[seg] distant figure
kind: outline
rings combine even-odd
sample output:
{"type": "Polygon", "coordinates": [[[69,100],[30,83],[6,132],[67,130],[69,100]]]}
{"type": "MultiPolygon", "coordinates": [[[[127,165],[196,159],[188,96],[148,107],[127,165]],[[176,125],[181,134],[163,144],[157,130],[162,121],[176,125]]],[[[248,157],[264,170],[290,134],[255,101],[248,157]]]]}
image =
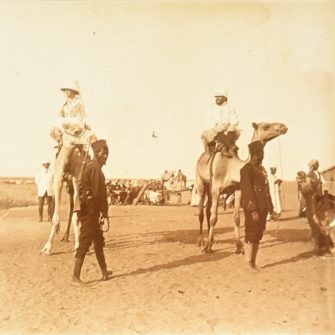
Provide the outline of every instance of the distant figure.
{"type": "Polygon", "coordinates": [[[165,170],[161,177],[162,188],[166,187],[165,183],[167,183],[174,175],[174,173],[172,172],[167,171],[169,170],[165,170]]]}
{"type": "Polygon", "coordinates": [[[149,192],[149,200],[151,205],[157,205],[161,204],[163,199],[162,196],[158,191],[156,187],[154,186],[149,192]]]}
{"type": "Polygon", "coordinates": [[[121,205],[125,205],[125,201],[127,197],[128,194],[126,188],[125,184],[122,184],[121,186],[121,190],[119,194],[119,204],[121,205]]]}
{"type": "Polygon", "coordinates": [[[194,184],[192,189],[191,198],[190,206],[197,207],[199,204],[200,199],[199,192],[198,192],[196,184],[194,184]]]}
{"type": "MultiPolygon", "coordinates": [[[[280,216],[282,211],[281,196],[281,186],[282,180],[276,177],[277,166],[273,166],[271,167],[270,168],[270,174],[268,175],[268,179],[269,183],[270,193],[272,201],[276,215],[275,219],[278,220],[280,216]]],[[[273,219],[269,213],[268,218],[268,220],[273,219]]]]}
{"type": "Polygon", "coordinates": [[[305,217],[307,216],[306,211],[307,211],[306,206],[306,201],[301,191],[300,181],[306,178],[307,176],[305,172],[303,171],[299,171],[298,170],[296,179],[297,183],[297,190],[299,203],[298,216],[301,217],[305,217]]]}
{"type": "Polygon", "coordinates": [[[187,177],[182,172],[180,168],[178,171],[177,177],[178,189],[179,190],[181,190],[186,189],[187,177]]]}
{"type": "Polygon", "coordinates": [[[308,163],[309,169],[308,177],[312,179],[315,182],[316,186],[316,195],[318,196],[322,196],[322,184],[324,183],[324,179],[323,178],[318,170],[319,166],[319,164],[318,160],[314,159],[308,163]]]}
{"type": "Polygon", "coordinates": [[[211,153],[215,151],[221,151],[223,156],[230,158],[237,152],[237,147],[235,143],[239,136],[240,131],[237,127],[239,122],[236,112],[228,103],[228,93],[224,90],[215,94],[215,106],[211,109],[210,114],[206,122],[206,129],[202,134],[202,139],[205,147],[205,151],[211,153]]]}
{"type": "Polygon", "coordinates": [[[320,236],[321,232],[320,227],[316,218],[316,204],[317,196],[316,198],[317,190],[317,183],[318,183],[315,179],[311,178],[303,171],[298,171],[296,179],[298,184],[299,190],[303,196],[305,200],[306,204],[306,216],[311,229],[311,234],[313,249],[316,255],[319,255],[320,251],[320,236]]]}
{"type": "Polygon", "coordinates": [[[53,180],[53,173],[50,168],[50,162],[47,158],[42,161],[42,167],[37,173],[35,177],[35,182],[37,186],[38,190],[38,201],[39,203],[38,208],[39,218],[39,222],[43,222],[43,208],[45,200],[47,200],[47,205],[48,219],[49,223],[51,221],[54,209],[54,203],[53,180]]]}

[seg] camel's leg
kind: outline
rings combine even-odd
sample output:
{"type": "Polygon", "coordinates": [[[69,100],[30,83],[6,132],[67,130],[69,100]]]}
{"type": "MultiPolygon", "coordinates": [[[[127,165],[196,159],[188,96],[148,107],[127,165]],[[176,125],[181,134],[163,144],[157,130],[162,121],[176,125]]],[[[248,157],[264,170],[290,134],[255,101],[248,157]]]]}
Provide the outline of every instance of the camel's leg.
{"type": "Polygon", "coordinates": [[[74,212],[72,216],[72,223],[74,232],[75,242],[74,250],[76,251],[78,249],[79,245],[79,223],[78,212],[74,212]]]}
{"type": "Polygon", "coordinates": [[[72,221],[74,232],[75,240],[75,244],[74,249],[77,250],[79,246],[79,221],[78,212],[80,209],[79,192],[78,188],[77,177],[73,177],[73,191],[74,189],[73,198],[73,210],[72,221]]]}
{"type": "Polygon", "coordinates": [[[72,220],[73,211],[74,207],[74,203],[73,194],[69,193],[68,194],[69,207],[68,212],[68,221],[66,231],[61,241],[69,242],[69,236],[70,228],[72,220]]]}
{"type": "Polygon", "coordinates": [[[53,242],[55,236],[59,231],[60,224],[60,220],[59,215],[61,198],[62,186],[62,177],[60,176],[55,176],[54,181],[55,204],[54,214],[53,215],[52,222],[53,224],[48,240],[44,246],[41,251],[41,253],[50,254],[52,250],[53,242]]]}
{"type": "Polygon", "coordinates": [[[240,238],[240,216],[241,196],[241,192],[242,191],[239,190],[235,191],[235,203],[233,217],[234,224],[234,228],[236,243],[235,241],[236,247],[235,253],[237,254],[241,254],[240,253],[244,254],[244,247],[243,243],[240,238]]]}
{"type": "Polygon", "coordinates": [[[241,242],[240,230],[240,226],[241,220],[240,216],[241,200],[241,192],[242,191],[239,190],[235,191],[235,203],[233,217],[234,225],[235,237],[236,241],[235,242],[236,248],[235,252],[236,254],[240,254],[240,253],[244,254],[244,248],[242,240],[241,242]]]}
{"type": "Polygon", "coordinates": [[[199,191],[200,198],[198,207],[199,209],[199,214],[198,216],[200,229],[199,231],[198,246],[204,246],[203,231],[204,212],[204,208],[205,196],[204,190],[200,191],[202,192],[199,191]]]}
{"type": "Polygon", "coordinates": [[[53,216],[52,221],[55,224],[60,222],[60,216],[59,218],[60,209],[61,197],[62,189],[63,185],[62,176],[58,176],[58,178],[57,179],[55,175],[54,185],[55,207],[53,216]]]}
{"type": "Polygon", "coordinates": [[[211,210],[212,202],[212,196],[210,190],[207,190],[207,197],[206,214],[207,226],[208,230],[208,234],[209,234],[210,228],[211,210]]]}
{"type": "Polygon", "coordinates": [[[212,251],[212,246],[214,238],[214,228],[217,222],[218,218],[218,209],[219,197],[220,193],[219,190],[212,190],[211,194],[211,198],[212,202],[211,209],[210,229],[209,231],[208,238],[206,241],[205,246],[203,250],[203,252],[207,253],[211,253],[212,251]]]}

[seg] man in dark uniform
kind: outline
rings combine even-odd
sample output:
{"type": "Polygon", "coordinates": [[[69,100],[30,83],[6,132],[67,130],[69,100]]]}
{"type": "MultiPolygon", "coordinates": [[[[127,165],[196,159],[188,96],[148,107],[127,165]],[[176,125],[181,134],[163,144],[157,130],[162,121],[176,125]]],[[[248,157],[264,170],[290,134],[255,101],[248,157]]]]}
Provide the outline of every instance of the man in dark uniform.
{"type": "Polygon", "coordinates": [[[242,205],[245,215],[245,240],[246,244],[245,249],[245,255],[248,266],[254,271],[260,270],[256,266],[256,258],[259,246],[259,243],[263,236],[263,233],[266,227],[267,217],[268,213],[275,215],[273,209],[266,172],[264,168],[261,164],[264,157],[263,145],[260,141],[256,141],[249,144],[249,150],[251,157],[250,162],[245,164],[240,171],[240,183],[242,199],[242,205]]]}
{"type": "Polygon", "coordinates": [[[103,250],[104,242],[103,232],[100,227],[100,220],[104,219],[108,219],[108,207],[107,196],[104,173],[100,170],[105,163],[108,157],[108,147],[105,140],[98,140],[91,145],[94,152],[94,158],[87,163],[83,170],[79,192],[80,198],[80,212],[79,219],[81,223],[79,242],[79,246],[76,252],[73,279],[74,282],[80,282],[80,274],[84,259],[92,242],[93,242],[97,260],[102,272],[102,280],[107,280],[113,271],[108,271],[103,250]]]}

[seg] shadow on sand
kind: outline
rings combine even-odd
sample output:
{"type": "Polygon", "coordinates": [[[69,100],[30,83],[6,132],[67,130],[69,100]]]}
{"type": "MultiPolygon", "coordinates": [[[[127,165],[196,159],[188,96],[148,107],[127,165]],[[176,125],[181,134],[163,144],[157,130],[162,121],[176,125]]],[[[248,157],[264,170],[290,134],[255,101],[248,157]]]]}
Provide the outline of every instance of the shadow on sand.
{"type": "Polygon", "coordinates": [[[137,275],[164,270],[192,265],[198,263],[202,263],[219,261],[230,256],[235,254],[232,252],[222,251],[222,249],[217,250],[211,254],[205,254],[190,256],[183,259],[174,261],[164,264],[155,265],[147,268],[140,268],[134,271],[126,273],[113,276],[112,278],[120,278],[124,277],[137,275]]]}
{"type": "Polygon", "coordinates": [[[280,218],[279,221],[279,225],[281,221],[282,222],[291,221],[296,220],[301,218],[297,215],[288,217],[280,218]]]}
{"type": "Polygon", "coordinates": [[[291,263],[294,263],[303,260],[303,259],[315,257],[315,253],[312,251],[306,251],[308,252],[301,253],[295,256],[279,261],[263,266],[262,269],[268,268],[280,265],[291,263]]]}
{"type": "MultiPolygon", "coordinates": [[[[198,240],[199,234],[199,230],[192,229],[194,230],[181,230],[171,231],[153,232],[143,233],[131,235],[127,235],[120,237],[116,237],[112,239],[105,242],[105,248],[112,250],[120,249],[133,248],[141,246],[158,244],[163,243],[179,243],[192,245],[196,245],[198,240]]],[[[233,232],[233,227],[224,227],[222,228],[217,228],[215,231],[215,235],[228,233],[233,232]]],[[[217,242],[228,242],[228,240],[217,240],[217,242]]],[[[204,232],[204,237],[208,236],[207,235],[207,228],[204,232]]]]}
{"type": "Polygon", "coordinates": [[[274,230],[268,230],[267,233],[272,237],[277,240],[291,242],[307,242],[309,239],[309,230],[310,232],[309,225],[308,227],[307,224],[305,229],[290,229],[284,228],[286,229],[281,229],[277,232],[274,230]]]}

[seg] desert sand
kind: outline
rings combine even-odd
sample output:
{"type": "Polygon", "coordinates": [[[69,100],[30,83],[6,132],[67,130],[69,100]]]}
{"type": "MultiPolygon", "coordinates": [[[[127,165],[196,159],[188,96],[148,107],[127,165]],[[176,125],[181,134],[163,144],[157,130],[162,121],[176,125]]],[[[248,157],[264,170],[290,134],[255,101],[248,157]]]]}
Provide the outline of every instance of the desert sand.
{"type": "MultiPolygon", "coordinates": [[[[1,295],[0,314],[0,334],[7,334],[335,334],[335,258],[313,256],[309,239],[309,227],[305,218],[297,218],[296,204],[286,197],[286,207],[276,236],[276,223],[269,223],[259,250],[258,263],[262,271],[256,274],[248,271],[242,255],[235,255],[232,209],[225,212],[220,208],[213,254],[204,254],[196,244],[198,236],[197,208],[186,206],[155,207],[151,206],[114,206],[110,208],[111,220],[110,230],[105,234],[106,242],[105,252],[108,265],[114,270],[113,278],[105,282],[99,280],[101,275],[93,252],[86,257],[81,278],[89,284],[82,287],[72,286],[71,279],[74,261],[73,242],[59,242],[65,229],[65,221],[62,222],[61,232],[56,238],[51,256],[38,254],[47,239],[51,226],[49,222],[37,222],[37,207],[17,208],[0,211],[0,290],[1,295]]],[[[67,212],[63,207],[63,219],[67,212]]]]}

